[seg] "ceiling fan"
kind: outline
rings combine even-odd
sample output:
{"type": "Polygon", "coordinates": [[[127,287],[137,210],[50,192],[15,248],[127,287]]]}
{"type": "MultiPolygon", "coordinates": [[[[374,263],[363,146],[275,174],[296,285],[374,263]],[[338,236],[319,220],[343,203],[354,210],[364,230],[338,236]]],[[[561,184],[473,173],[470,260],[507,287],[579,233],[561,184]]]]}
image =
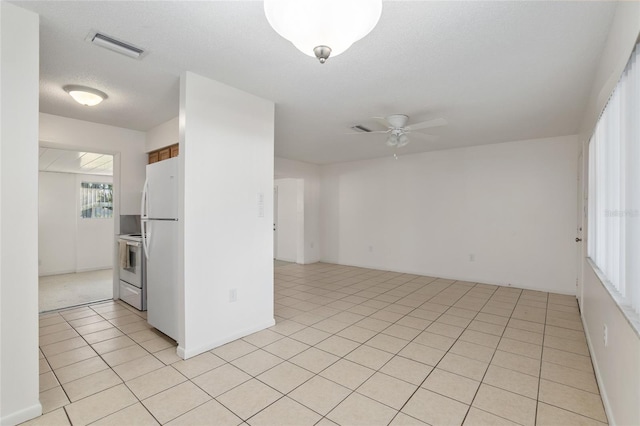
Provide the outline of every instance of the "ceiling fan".
{"type": "Polygon", "coordinates": [[[374,117],[375,120],[387,128],[387,130],[373,131],[361,125],[353,126],[352,129],[358,131],[354,133],[361,134],[371,133],[376,134],[384,133],[389,135],[386,144],[391,147],[400,148],[406,146],[410,140],[408,134],[431,141],[436,140],[438,136],[421,133],[416,131],[428,128],[442,126],[447,124],[446,120],[442,118],[434,119],[418,123],[407,125],[409,120],[409,116],[402,114],[394,114],[384,117],[374,117]]]}

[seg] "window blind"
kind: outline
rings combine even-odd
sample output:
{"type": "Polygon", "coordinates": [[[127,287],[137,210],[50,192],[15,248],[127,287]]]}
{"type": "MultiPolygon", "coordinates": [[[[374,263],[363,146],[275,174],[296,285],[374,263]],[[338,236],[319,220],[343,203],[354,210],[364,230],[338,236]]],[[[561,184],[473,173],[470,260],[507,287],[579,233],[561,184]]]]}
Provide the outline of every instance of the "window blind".
{"type": "Polygon", "coordinates": [[[113,218],[113,189],[112,184],[106,183],[81,182],[81,201],[81,218],[113,218]]]}
{"type": "Polygon", "coordinates": [[[640,313],[640,79],[640,42],[635,48],[627,65],[597,124],[589,145],[588,228],[588,255],[623,299],[636,313],[640,313]]]}

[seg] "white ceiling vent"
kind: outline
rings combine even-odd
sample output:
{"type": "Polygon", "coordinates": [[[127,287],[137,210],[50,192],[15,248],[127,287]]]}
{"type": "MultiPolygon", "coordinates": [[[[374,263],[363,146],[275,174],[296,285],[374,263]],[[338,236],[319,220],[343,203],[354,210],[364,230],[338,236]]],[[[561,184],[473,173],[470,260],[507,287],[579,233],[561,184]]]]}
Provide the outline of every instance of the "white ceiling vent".
{"type": "Polygon", "coordinates": [[[113,37],[97,32],[91,32],[85,40],[99,46],[113,51],[136,59],[141,59],[146,53],[144,50],[129,43],[124,42],[113,37]]]}

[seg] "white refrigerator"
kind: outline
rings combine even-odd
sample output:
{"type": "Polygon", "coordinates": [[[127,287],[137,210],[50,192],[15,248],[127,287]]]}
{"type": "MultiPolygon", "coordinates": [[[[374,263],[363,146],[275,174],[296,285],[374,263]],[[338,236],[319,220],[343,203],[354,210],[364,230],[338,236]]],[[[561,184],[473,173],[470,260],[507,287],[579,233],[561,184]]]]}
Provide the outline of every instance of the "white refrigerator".
{"type": "Polygon", "coordinates": [[[146,165],[146,176],[141,203],[141,231],[144,251],[147,263],[147,322],[176,341],[178,337],[178,232],[178,157],[146,165]]]}

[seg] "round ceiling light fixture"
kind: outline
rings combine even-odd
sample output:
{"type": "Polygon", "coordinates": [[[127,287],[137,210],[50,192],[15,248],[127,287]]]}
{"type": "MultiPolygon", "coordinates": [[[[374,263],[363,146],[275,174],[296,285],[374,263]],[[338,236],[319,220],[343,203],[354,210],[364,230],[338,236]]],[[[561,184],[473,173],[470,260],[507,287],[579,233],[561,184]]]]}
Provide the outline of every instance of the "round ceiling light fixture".
{"type": "Polygon", "coordinates": [[[307,55],[318,58],[323,64],[330,55],[334,57],[344,52],[355,42],[369,34],[377,24],[380,18],[382,10],[382,0],[264,0],[264,6],[265,14],[269,23],[277,33],[291,42],[294,46],[307,55]]]}
{"type": "Polygon", "coordinates": [[[96,89],[91,88],[83,86],[75,85],[68,85],[63,87],[63,88],[74,100],[83,105],[88,106],[94,106],[98,104],[109,97],[105,93],[96,89]]]}

